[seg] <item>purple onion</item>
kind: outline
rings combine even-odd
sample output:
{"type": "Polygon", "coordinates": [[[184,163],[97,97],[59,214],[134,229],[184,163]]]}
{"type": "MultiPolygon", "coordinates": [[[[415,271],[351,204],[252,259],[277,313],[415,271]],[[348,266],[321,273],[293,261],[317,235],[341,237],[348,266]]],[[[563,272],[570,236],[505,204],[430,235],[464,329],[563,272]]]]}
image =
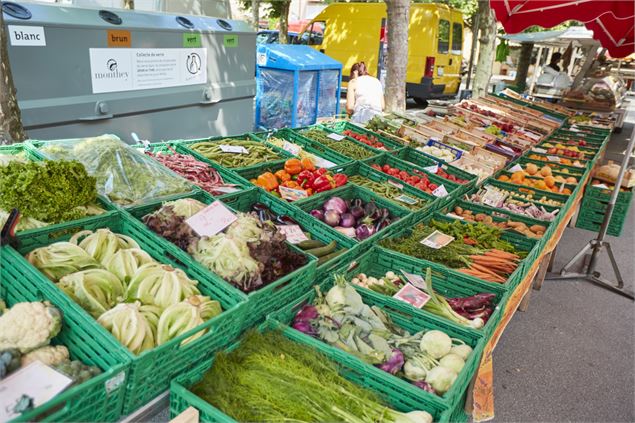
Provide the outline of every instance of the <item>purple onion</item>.
{"type": "Polygon", "coordinates": [[[332,210],[340,214],[346,213],[348,210],[345,200],[339,197],[335,196],[327,200],[323,205],[323,209],[326,211],[332,210]]]}
{"type": "Polygon", "coordinates": [[[294,321],[310,321],[314,319],[318,318],[319,314],[316,306],[308,304],[305,304],[299,312],[295,316],[294,321]]]}
{"type": "Polygon", "coordinates": [[[369,225],[365,224],[361,224],[363,225],[358,226],[355,231],[356,235],[356,238],[361,241],[369,237],[374,233],[373,228],[369,225]]]}
{"type": "Polygon", "coordinates": [[[310,211],[311,216],[312,216],[317,219],[322,221],[323,219],[324,221],[324,213],[322,210],[314,209],[310,211]]]}
{"type": "Polygon", "coordinates": [[[352,227],[354,226],[356,222],[354,216],[350,213],[345,213],[341,215],[340,224],[340,226],[345,227],[352,227]]]}
{"type": "Polygon", "coordinates": [[[324,213],[324,222],[330,226],[334,227],[339,225],[340,221],[340,214],[336,211],[332,210],[329,210],[324,213]]]}
{"type": "Polygon", "coordinates": [[[354,219],[358,219],[364,217],[364,211],[363,207],[358,206],[354,206],[348,211],[356,218],[354,219]]]}
{"type": "Polygon", "coordinates": [[[303,333],[311,336],[315,336],[316,334],[315,329],[314,331],[313,327],[310,322],[306,321],[296,321],[292,324],[292,328],[293,328],[303,333]]]}

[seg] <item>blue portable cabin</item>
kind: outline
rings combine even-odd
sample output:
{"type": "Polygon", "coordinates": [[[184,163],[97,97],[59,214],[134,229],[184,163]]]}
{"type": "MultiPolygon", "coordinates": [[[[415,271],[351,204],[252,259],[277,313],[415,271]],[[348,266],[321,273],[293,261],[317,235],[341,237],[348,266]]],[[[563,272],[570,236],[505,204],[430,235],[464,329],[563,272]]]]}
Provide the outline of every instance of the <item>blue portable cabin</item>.
{"type": "Polygon", "coordinates": [[[339,112],[342,67],[341,63],[307,46],[297,45],[268,44],[257,46],[257,78],[256,112],[255,121],[258,129],[272,129],[286,127],[300,127],[314,124],[318,118],[336,116],[339,112]]]}

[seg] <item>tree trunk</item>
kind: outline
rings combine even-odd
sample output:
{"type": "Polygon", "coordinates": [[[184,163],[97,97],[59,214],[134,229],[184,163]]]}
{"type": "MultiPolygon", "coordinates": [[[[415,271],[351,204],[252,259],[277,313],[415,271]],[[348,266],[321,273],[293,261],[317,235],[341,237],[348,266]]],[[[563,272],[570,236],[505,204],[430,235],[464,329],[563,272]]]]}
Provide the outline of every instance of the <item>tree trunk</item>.
{"type": "Polygon", "coordinates": [[[279,43],[284,44],[288,44],[288,19],[290,8],[290,4],[291,4],[290,0],[284,0],[282,4],[281,12],[280,17],[279,42],[279,43]]]}
{"type": "Polygon", "coordinates": [[[134,4],[134,0],[124,0],[124,9],[133,10],[135,9],[134,4]]]}
{"type": "Polygon", "coordinates": [[[8,35],[5,29],[3,19],[3,15],[0,11],[0,144],[10,144],[14,142],[19,142],[26,139],[26,134],[22,125],[21,118],[21,113],[18,104],[10,66],[7,45],[7,39],[8,35]]]}
{"type": "Polygon", "coordinates": [[[252,13],[252,17],[254,28],[257,32],[259,29],[259,24],[260,16],[259,12],[260,2],[259,0],[251,0],[252,13]]]}
{"type": "Polygon", "coordinates": [[[388,44],[387,49],[387,63],[385,89],[385,101],[387,111],[404,111],[406,106],[406,76],[408,57],[408,40],[409,10],[410,4],[409,0],[386,0],[387,8],[387,40],[388,44]]]}
{"type": "Polygon", "coordinates": [[[520,91],[524,91],[526,87],[526,82],[528,71],[530,64],[532,52],[534,47],[534,43],[523,43],[521,47],[518,64],[516,77],[514,83],[514,84],[520,91]]]}
{"type": "Polygon", "coordinates": [[[492,71],[495,56],[496,36],[496,20],[493,11],[490,9],[488,0],[479,0],[479,39],[479,52],[474,81],[473,92],[473,97],[477,97],[482,96],[487,93],[487,90],[492,71]]]}

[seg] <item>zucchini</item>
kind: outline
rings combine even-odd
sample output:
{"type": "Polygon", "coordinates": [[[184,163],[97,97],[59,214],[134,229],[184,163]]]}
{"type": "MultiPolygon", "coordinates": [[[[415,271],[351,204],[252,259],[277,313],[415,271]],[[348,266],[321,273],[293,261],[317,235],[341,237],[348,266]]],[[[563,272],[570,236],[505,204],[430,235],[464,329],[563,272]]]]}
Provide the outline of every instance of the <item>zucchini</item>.
{"type": "Polygon", "coordinates": [[[326,244],[318,240],[316,240],[308,239],[297,244],[295,245],[299,248],[303,250],[308,250],[317,248],[325,246],[326,244]]]}
{"type": "Polygon", "coordinates": [[[321,265],[330,260],[335,258],[349,250],[347,248],[343,248],[339,250],[331,253],[327,255],[319,257],[317,265],[321,265]]]}
{"type": "Polygon", "coordinates": [[[337,244],[336,241],[332,241],[328,244],[320,247],[307,250],[305,251],[317,257],[320,257],[325,256],[331,253],[337,248],[337,244]]]}

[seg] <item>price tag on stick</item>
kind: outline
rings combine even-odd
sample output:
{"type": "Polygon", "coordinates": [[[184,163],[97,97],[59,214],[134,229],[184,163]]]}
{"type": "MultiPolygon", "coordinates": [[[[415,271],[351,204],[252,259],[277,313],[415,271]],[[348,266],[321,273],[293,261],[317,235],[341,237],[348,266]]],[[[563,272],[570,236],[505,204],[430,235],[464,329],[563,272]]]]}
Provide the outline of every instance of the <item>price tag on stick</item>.
{"type": "Polygon", "coordinates": [[[221,201],[216,201],[186,220],[186,222],[198,235],[210,237],[218,233],[238,219],[221,201]]]}

